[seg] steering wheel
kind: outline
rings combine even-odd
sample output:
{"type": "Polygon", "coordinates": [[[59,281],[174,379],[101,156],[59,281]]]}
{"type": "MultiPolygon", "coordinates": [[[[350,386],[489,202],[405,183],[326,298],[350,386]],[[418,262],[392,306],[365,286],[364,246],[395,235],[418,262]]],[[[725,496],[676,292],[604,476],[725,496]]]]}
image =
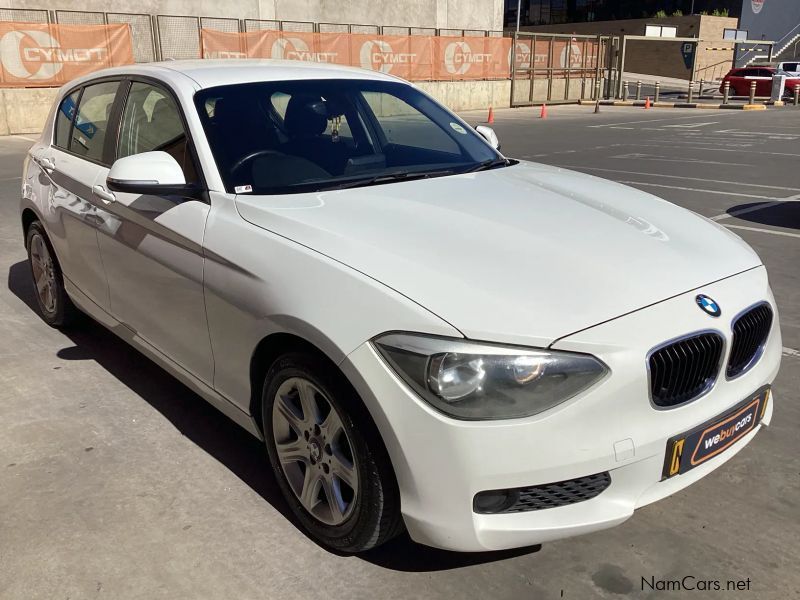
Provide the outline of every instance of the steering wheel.
{"type": "Polygon", "coordinates": [[[277,154],[274,150],[265,149],[261,149],[250,153],[241,158],[235,162],[231,169],[232,174],[240,169],[246,164],[261,156],[269,154],[277,154]]]}

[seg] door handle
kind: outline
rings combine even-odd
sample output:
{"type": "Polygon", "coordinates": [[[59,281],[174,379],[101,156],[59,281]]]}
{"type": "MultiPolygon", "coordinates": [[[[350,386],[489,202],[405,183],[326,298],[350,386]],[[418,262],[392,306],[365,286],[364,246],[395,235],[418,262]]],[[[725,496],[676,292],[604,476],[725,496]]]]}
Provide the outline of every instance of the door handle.
{"type": "Polygon", "coordinates": [[[103,186],[99,185],[94,185],[92,189],[92,193],[96,196],[100,198],[104,203],[108,204],[112,203],[116,201],[116,197],[113,193],[106,190],[103,186]]]}
{"type": "Polygon", "coordinates": [[[55,165],[54,161],[50,158],[42,156],[35,156],[34,159],[37,164],[39,164],[42,169],[49,173],[55,170],[55,165]]]}

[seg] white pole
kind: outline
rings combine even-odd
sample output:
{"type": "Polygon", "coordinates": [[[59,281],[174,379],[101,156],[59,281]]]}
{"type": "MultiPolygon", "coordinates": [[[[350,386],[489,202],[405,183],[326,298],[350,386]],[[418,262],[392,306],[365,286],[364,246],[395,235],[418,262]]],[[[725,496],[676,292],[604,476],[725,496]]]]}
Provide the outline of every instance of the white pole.
{"type": "Polygon", "coordinates": [[[516,25],[516,31],[518,35],[520,28],[521,6],[521,4],[522,0],[518,0],[517,3],[516,25]]]}

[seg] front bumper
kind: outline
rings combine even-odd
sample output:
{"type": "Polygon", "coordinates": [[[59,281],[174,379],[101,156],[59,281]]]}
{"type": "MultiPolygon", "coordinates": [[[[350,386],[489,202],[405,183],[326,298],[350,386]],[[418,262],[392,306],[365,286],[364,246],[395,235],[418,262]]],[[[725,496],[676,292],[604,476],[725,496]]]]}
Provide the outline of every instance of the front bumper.
{"type": "Polygon", "coordinates": [[[403,516],[412,539],[427,545],[462,551],[495,550],[530,545],[614,526],[629,518],[635,509],[669,495],[693,483],[736,455],[772,417],[773,397],[761,424],[729,449],[689,472],[661,482],[667,439],[723,413],[775,378],[780,364],[781,344],[777,313],[763,267],[696,290],[559,340],[551,347],[595,354],[611,368],[611,375],[587,392],[537,416],[513,420],[477,422],[458,421],[438,413],[404,384],[368,342],[357,349],[341,365],[367,405],[383,437],[398,479],[403,516]],[[657,410],[649,401],[645,356],[652,347],[680,335],[710,328],[717,329],[725,338],[725,356],[730,350],[732,317],[747,307],[767,298],[776,314],[763,356],[749,371],[732,381],[725,380],[724,369],[711,391],[694,402],[669,410],[657,410]],[[472,512],[474,494],[486,490],[532,486],[567,480],[607,471],[611,474],[611,485],[594,499],[556,508],[507,514],[479,514],[472,512]],[[715,320],[697,308],[693,299],[698,291],[711,296],[723,307],[723,315],[715,320]]]}

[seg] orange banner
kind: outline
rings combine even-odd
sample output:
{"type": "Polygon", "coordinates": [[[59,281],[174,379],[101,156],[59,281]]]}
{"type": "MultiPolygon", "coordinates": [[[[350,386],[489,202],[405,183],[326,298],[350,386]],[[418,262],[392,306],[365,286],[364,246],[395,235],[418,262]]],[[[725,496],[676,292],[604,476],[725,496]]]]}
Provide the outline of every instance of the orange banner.
{"type": "Polygon", "coordinates": [[[75,78],[102,68],[134,63],[130,27],[126,24],[100,25],[52,25],[36,23],[0,22],[0,87],[50,87],[59,86],[75,78]]]}
{"type": "Polygon", "coordinates": [[[202,28],[201,35],[202,57],[207,58],[270,58],[326,62],[354,66],[386,73],[410,80],[500,79],[509,78],[511,38],[404,36],[332,33],[304,33],[269,31],[230,33],[202,28]]]}
{"type": "Polygon", "coordinates": [[[377,36],[362,34],[350,34],[351,65],[363,68],[382,72],[410,80],[429,80],[433,78],[432,57],[432,45],[430,36],[377,36]]]}
{"type": "Polygon", "coordinates": [[[539,71],[543,71],[549,67],[555,70],[554,72],[557,77],[562,77],[565,69],[589,71],[596,69],[598,57],[598,45],[596,41],[584,41],[576,39],[537,39],[534,48],[530,38],[519,38],[516,44],[516,50],[515,69],[525,71],[533,67],[539,71]]]}

